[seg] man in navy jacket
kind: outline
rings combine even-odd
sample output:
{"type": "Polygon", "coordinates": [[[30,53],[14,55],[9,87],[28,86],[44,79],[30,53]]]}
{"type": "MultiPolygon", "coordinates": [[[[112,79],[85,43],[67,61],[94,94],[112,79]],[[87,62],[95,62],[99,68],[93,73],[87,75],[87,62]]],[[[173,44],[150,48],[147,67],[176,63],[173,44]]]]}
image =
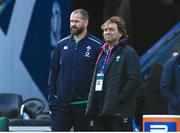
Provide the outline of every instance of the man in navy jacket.
{"type": "Polygon", "coordinates": [[[108,19],[102,26],[103,36],[106,42],[103,46],[99,57],[97,61],[89,94],[87,107],[86,114],[90,116],[95,116],[95,124],[96,130],[101,131],[133,131],[132,120],[135,109],[135,93],[140,83],[140,64],[139,57],[137,53],[129,44],[124,20],[121,17],[115,16],[108,19]]]}
{"type": "Polygon", "coordinates": [[[75,131],[82,131],[89,130],[89,122],[84,116],[89,90],[93,72],[97,58],[101,49],[102,42],[98,39],[87,32],[88,21],[89,19],[87,10],[82,9],[77,9],[72,12],[70,18],[70,25],[71,35],[59,41],[59,42],[55,50],[53,58],[51,63],[51,67],[48,84],[48,98],[49,106],[51,113],[52,131],[69,131],[73,125],[75,131]]]}
{"type": "Polygon", "coordinates": [[[180,53],[178,53],[178,55],[171,58],[165,63],[161,78],[161,85],[160,90],[161,88],[161,93],[166,99],[168,103],[168,110],[169,114],[173,114],[180,115],[180,53]]]}

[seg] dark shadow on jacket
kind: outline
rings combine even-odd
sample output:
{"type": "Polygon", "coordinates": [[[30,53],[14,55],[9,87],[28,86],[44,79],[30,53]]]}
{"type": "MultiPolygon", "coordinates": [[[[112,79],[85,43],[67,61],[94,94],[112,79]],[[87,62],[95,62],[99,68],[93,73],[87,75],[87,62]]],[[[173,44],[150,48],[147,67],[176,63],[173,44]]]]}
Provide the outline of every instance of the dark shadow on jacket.
{"type": "Polygon", "coordinates": [[[146,114],[168,114],[167,103],[163,96],[161,95],[160,90],[160,83],[161,75],[163,68],[164,67],[160,64],[156,62],[151,66],[150,72],[148,76],[142,83],[140,88],[138,89],[136,97],[136,104],[135,117],[135,121],[137,125],[138,129],[139,128],[141,132],[142,130],[142,116],[146,114]]]}

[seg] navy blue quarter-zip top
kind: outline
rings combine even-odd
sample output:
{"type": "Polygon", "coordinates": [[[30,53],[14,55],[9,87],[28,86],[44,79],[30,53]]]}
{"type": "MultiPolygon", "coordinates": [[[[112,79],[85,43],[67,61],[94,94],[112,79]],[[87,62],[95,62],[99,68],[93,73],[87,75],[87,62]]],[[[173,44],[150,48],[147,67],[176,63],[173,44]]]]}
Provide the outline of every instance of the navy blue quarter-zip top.
{"type": "Polygon", "coordinates": [[[64,104],[68,104],[72,102],[87,100],[88,95],[91,82],[92,76],[97,58],[101,49],[102,41],[93,36],[89,34],[87,34],[83,39],[78,42],[75,42],[71,35],[61,40],[58,44],[53,57],[51,67],[48,85],[49,97],[49,105],[54,104],[60,106],[64,104]],[[56,100],[55,101],[52,97],[54,95],[58,96],[56,100]],[[57,69],[52,69],[55,68],[57,69]]]}

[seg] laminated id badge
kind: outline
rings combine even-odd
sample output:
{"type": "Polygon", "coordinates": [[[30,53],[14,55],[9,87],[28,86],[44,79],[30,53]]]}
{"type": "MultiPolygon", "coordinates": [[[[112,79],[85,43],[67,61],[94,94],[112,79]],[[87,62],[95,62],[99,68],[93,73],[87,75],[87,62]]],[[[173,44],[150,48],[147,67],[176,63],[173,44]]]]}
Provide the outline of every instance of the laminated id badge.
{"type": "Polygon", "coordinates": [[[104,74],[102,73],[97,73],[96,82],[95,91],[102,91],[103,81],[104,78],[104,74]]]}

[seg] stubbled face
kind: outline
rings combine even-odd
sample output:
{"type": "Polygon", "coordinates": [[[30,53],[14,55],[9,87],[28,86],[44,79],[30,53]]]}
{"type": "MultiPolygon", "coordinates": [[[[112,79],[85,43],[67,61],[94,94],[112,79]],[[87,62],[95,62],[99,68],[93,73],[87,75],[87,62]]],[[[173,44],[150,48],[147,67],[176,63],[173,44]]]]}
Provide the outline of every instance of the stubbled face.
{"type": "Polygon", "coordinates": [[[107,43],[114,45],[112,44],[117,44],[118,43],[120,38],[122,35],[123,34],[119,33],[118,28],[116,23],[108,23],[106,24],[105,25],[103,31],[103,36],[106,42],[109,42],[107,43]]]}
{"type": "Polygon", "coordinates": [[[82,19],[81,14],[77,13],[72,13],[70,17],[70,28],[71,34],[76,35],[82,34],[81,33],[85,30],[83,29],[87,28],[87,21],[82,19]]]}

